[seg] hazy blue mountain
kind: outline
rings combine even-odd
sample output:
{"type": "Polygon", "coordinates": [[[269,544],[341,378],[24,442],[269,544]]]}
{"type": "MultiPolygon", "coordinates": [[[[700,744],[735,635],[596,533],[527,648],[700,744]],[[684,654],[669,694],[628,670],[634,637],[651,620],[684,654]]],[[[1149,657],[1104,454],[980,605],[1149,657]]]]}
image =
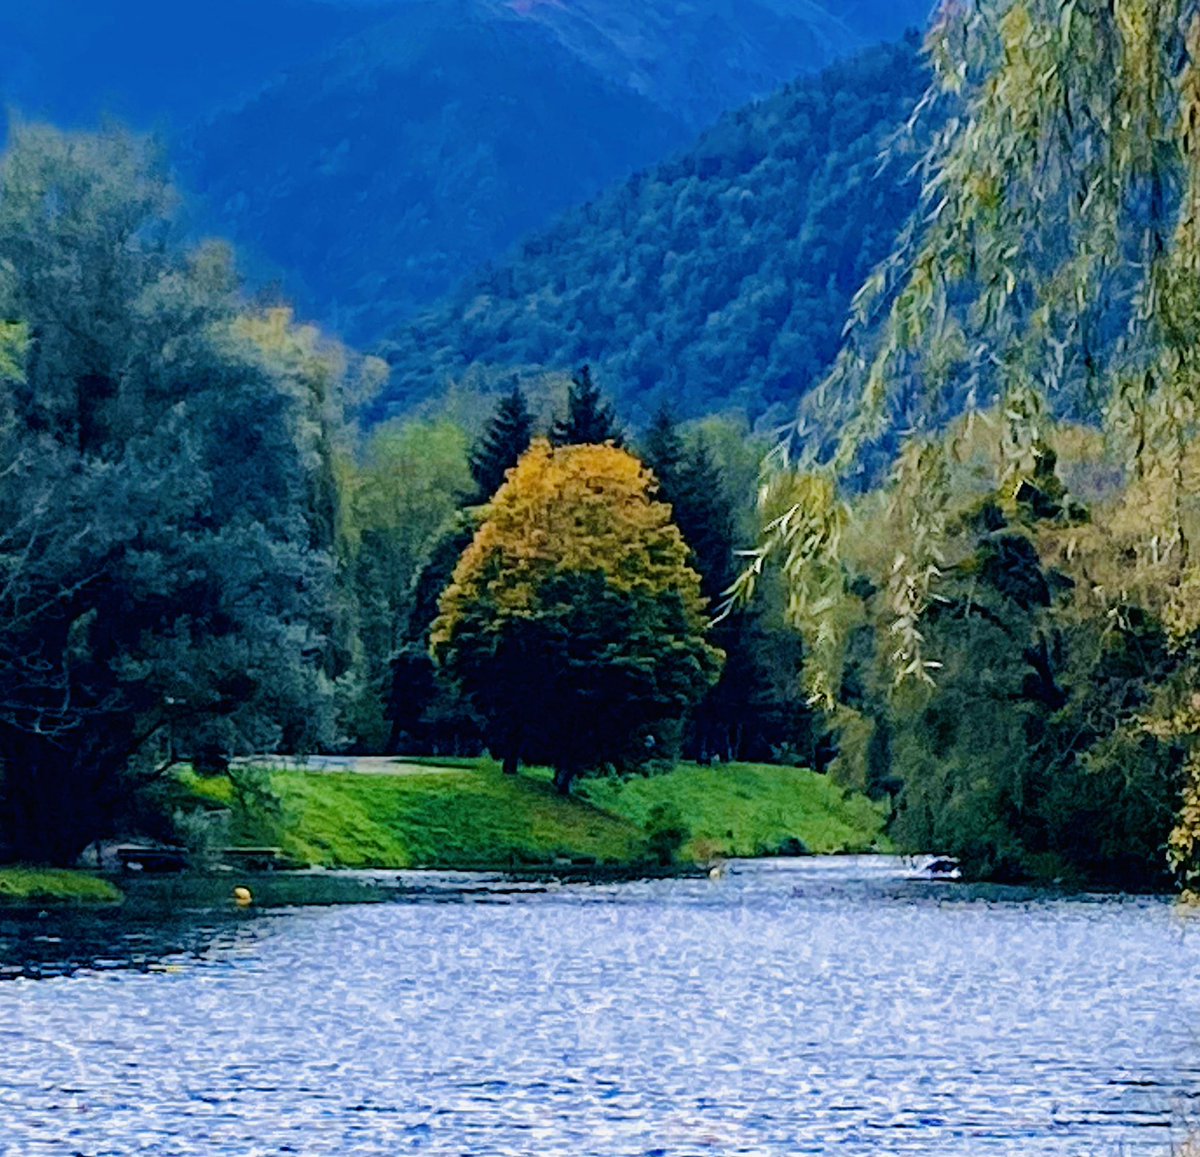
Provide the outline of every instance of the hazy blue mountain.
{"type": "Polygon", "coordinates": [[[669,112],[562,51],[541,25],[520,19],[458,20],[453,0],[435,0],[363,35],[332,57],[298,71],[236,111],[215,118],[194,136],[184,164],[192,185],[207,195],[211,218],[230,226],[243,247],[270,260],[287,291],[355,337],[365,338],[443,292],[482,261],[502,252],[523,234],[546,223],[563,207],[585,200],[625,166],[649,165],[670,151],[679,136],[678,122],[669,112]]]}
{"type": "Polygon", "coordinates": [[[141,129],[178,127],[210,114],[219,106],[242,99],[297,62],[319,56],[383,16],[377,6],[317,0],[0,0],[0,99],[28,119],[45,119],[64,127],[91,127],[102,114],[114,115],[141,129]]]}
{"type": "Polygon", "coordinates": [[[212,218],[233,230],[303,304],[362,341],[450,289],[465,273],[503,253],[523,235],[689,141],[716,116],[797,76],[923,21],[930,0],[845,4],[837,0],[696,0],[692,3],[648,4],[641,0],[514,0],[410,0],[397,13],[287,77],[238,109],[212,118],[189,139],[189,181],[208,196],[212,218]]]}
{"type": "Polygon", "coordinates": [[[201,197],[203,227],[236,240],[254,280],[275,280],[307,310],[364,342],[450,289],[461,277],[612,183],[682,147],[722,112],[926,19],[929,0],[369,0],[0,0],[1,96],[24,115],[84,126],[108,111],[171,140],[185,185],[201,197]]]}
{"type": "Polygon", "coordinates": [[[715,0],[633,4],[599,0],[511,0],[500,4],[546,26],[575,55],[675,112],[696,132],[708,127],[719,115],[755,96],[764,96],[801,73],[820,68],[869,44],[899,39],[909,28],[925,25],[933,0],[897,0],[891,4],[875,0],[715,0]]]}
{"type": "Polygon", "coordinates": [[[382,419],[439,396],[450,382],[467,381],[485,390],[508,384],[516,373],[537,393],[540,384],[587,362],[626,420],[642,424],[663,400],[682,418],[735,409],[753,418],[786,414],[837,353],[850,299],[873,266],[888,253],[917,196],[904,160],[880,167],[880,153],[907,118],[928,77],[912,41],[877,47],[722,118],[690,148],[564,215],[553,227],[526,239],[510,260],[470,278],[445,299],[400,327],[384,348],[392,369],[391,383],[372,415],[382,419]]]}

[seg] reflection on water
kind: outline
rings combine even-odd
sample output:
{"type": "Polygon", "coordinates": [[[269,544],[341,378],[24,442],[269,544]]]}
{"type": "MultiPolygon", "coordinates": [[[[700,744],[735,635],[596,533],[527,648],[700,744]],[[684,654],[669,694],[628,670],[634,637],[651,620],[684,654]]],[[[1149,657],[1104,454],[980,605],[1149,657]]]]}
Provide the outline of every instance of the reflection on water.
{"type": "Polygon", "coordinates": [[[402,879],[391,904],[245,913],[133,903],[128,912],[0,919],[0,967],[24,976],[0,985],[0,1156],[230,1154],[781,1154],[1077,1155],[1162,1153],[1200,1095],[1200,926],[1158,898],[1054,897],[903,881],[893,860],[739,863],[727,879],[512,888],[465,878],[402,879]]]}

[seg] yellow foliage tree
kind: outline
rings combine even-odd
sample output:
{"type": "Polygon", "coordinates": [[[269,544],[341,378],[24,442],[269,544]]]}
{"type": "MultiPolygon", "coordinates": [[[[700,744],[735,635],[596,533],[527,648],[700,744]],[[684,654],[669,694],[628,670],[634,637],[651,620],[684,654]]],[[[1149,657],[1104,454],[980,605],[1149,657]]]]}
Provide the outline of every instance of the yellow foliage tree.
{"type": "Polygon", "coordinates": [[[523,757],[553,763],[559,790],[566,792],[577,773],[608,763],[621,764],[667,754],[669,730],[716,680],[724,656],[706,641],[706,605],[683,538],[671,521],[670,507],[655,499],[654,477],[635,457],[610,445],[552,446],[537,440],[513,470],[488,507],[486,517],[442,597],[430,644],[437,662],[461,682],[487,722],[490,743],[511,773],[523,757]]]}

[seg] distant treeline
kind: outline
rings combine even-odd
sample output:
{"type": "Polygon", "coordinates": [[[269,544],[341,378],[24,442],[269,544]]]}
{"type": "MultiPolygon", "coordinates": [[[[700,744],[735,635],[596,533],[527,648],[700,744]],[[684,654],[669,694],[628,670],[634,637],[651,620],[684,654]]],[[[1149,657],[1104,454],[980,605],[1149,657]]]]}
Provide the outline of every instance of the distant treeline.
{"type": "MultiPolygon", "coordinates": [[[[573,477],[581,517],[560,517],[554,486],[534,503],[560,538],[513,549],[511,598],[532,628],[513,637],[527,661],[502,668],[515,704],[527,710],[564,686],[559,661],[577,673],[577,695],[541,724],[560,723],[567,709],[620,722],[583,750],[576,728],[559,786],[584,772],[665,764],[684,750],[705,759],[742,757],[813,761],[814,730],[799,678],[800,643],[767,604],[708,631],[706,616],[732,578],[735,549],[754,541],[753,482],[759,450],[729,421],[678,431],[666,412],[634,449],[657,470],[661,487],[634,456],[614,448],[630,438],[585,367],[552,420],[539,425],[514,389],[482,429],[470,433],[449,419],[388,424],[361,436],[349,415],[380,386],[384,368],[295,321],[289,309],[246,301],[226,246],[183,244],[174,215],[178,200],[151,146],[119,131],[93,136],[21,127],[0,164],[0,839],[0,856],[69,863],[92,841],[134,831],[174,840],[189,828],[170,786],[179,763],[218,770],[235,755],[275,751],[477,750],[498,744],[492,680],[469,662],[454,623],[467,620],[505,656],[510,629],[486,602],[509,575],[495,572],[467,599],[458,559],[486,525],[495,493],[539,432],[558,446],[592,445],[598,453],[545,460],[573,477]],[[453,581],[461,593],[443,632],[445,660],[434,664],[430,637],[453,581]]],[[[528,730],[519,749],[559,763],[558,751],[528,730]]]]}

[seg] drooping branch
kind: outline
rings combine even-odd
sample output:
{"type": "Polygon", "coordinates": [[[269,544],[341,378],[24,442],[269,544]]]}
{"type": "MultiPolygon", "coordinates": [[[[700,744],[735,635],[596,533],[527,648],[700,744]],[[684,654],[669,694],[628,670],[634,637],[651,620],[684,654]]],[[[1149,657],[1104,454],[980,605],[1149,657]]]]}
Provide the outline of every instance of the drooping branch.
{"type": "MultiPolygon", "coordinates": [[[[1154,478],[1155,500],[1145,524],[1158,560],[1179,569],[1189,557],[1183,509],[1189,485],[1186,458],[1200,418],[1200,256],[1200,21],[1195,0],[945,0],[926,43],[933,79],[911,122],[909,139],[924,142],[920,205],[890,257],[873,272],[854,300],[841,354],[830,372],[804,399],[786,451],[767,465],[772,474],[806,472],[824,480],[821,486],[796,486],[801,502],[784,518],[774,517],[752,567],[777,557],[794,588],[793,607],[810,607],[840,565],[836,537],[810,529],[869,479],[863,456],[892,459],[892,514],[900,542],[888,582],[897,638],[893,658],[901,678],[928,678],[917,623],[935,593],[944,482],[942,452],[933,450],[955,417],[978,406],[996,411],[1004,423],[993,485],[1012,494],[1039,469],[1050,423],[1065,417],[1102,429],[1133,475],[1154,478]]],[[[819,634],[828,628],[797,615],[796,624],[819,634]]],[[[794,485],[774,481],[768,493],[794,485]]]]}

